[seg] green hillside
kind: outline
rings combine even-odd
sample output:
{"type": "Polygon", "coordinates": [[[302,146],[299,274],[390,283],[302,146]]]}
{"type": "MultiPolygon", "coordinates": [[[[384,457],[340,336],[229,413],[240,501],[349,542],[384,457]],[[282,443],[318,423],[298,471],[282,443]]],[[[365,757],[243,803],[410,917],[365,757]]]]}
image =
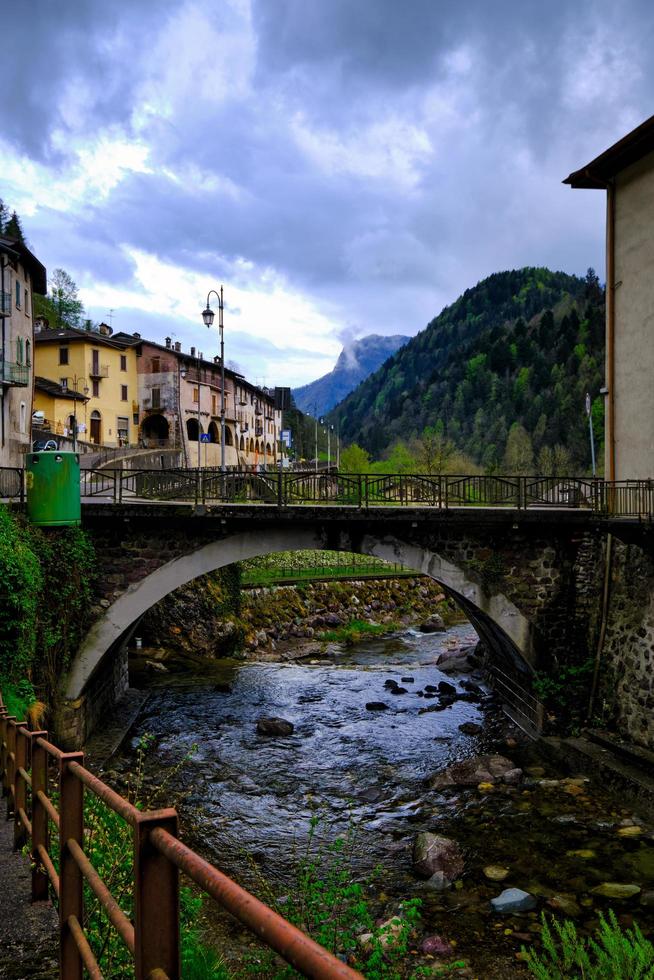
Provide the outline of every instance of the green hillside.
{"type": "Polygon", "coordinates": [[[374,459],[399,458],[406,449],[429,461],[429,446],[438,443],[458,464],[473,463],[488,471],[537,472],[589,472],[590,466],[588,427],[584,406],[586,390],[591,394],[599,461],[603,436],[603,399],[599,393],[604,381],[604,295],[593,269],[584,279],[543,268],[526,268],[494,274],[466,292],[352,392],[331,414],[331,420],[339,419],[343,441],[361,445],[374,459]]]}

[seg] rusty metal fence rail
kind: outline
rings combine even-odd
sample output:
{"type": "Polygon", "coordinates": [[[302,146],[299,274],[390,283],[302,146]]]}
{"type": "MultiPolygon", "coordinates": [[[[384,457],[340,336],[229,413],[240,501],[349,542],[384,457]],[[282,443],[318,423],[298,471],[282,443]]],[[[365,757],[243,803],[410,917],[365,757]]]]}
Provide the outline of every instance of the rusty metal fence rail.
{"type": "Polygon", "coordinates": [[[8,715],[0,694],[0,771],[3,795],[7,801],[7,818],[14,818],[14,847],[29,845],[32,862],[32,901],[42,901],[54,894],[59,908],[60,977],[64,980],[81,980],[85,972],[93,980],[102,980],[102,972],[85,932],[84,881],[97,898],[112,926],[133,957],[135,980],[180,980],[179,890],[180,872],[189,878],[204,892],[303,975],[318,980],[363,980],[360,975],[194,852],[178,838],[178,815],[173,808],[142,812],[85,768],[82,752],[64,752],[49,741],[47,731],[30,731],[26,723],[8,715]],[[85,853],[84,792],[93,794],[132,827],[134,863],[133,919],[129,919],[85,853]],[[58,868],[55,863],[50,845],[53,826],[58,839],[58,868]],[[58,806],[53,802],[51,785],[56,784],[58,806]]]}

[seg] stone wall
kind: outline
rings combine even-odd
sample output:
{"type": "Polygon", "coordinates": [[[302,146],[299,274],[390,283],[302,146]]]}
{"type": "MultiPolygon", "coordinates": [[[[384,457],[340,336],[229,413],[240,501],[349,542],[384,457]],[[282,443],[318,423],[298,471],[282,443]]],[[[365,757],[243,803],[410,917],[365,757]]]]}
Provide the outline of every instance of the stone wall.
{"type": "Polygon", "coordinates": [[[76,750],[83,746],[88,736],[94,729],[101,716],[119,700],[127,690],[129,685],[129,675],[127,646],[125,642],[114,654],[107,656],[91,679],[87,688],[83,695],[73,701],[63,701],[58,708],[55,722],[58,744],[65,750],[76,750]]]}
{"type": "Polygon", "coordinates": [[[654,748],[654,555],[651,549],[621,542],[613,538],[613,549],[609,612],[602,658],[600,702],[595,709],[625,737],[648,748],[654,748]]]}

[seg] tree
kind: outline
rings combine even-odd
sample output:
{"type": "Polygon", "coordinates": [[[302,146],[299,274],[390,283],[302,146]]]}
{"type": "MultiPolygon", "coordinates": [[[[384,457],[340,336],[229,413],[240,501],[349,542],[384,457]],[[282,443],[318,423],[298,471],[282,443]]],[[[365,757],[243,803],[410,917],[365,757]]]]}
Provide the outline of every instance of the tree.
{"type": "Polygon", "coordinates": [[[415,457],[419,472],[427,474],[434,474],[447,472],[447,468],[456,448],[452,440],[445,436],[443,422],[439,419],[434,426],[427,426],[415,441],[413,447],[415,457]]]}
{"type": "Polygon", "coordinates": [[[25,239],[20,219],[16,211],[14,210],[9,220],[4,227],[4,235],[9,239],[25,244],[25,239]]]}
{"type": "Polygon", "coordinates": [[[69,274],[61,268],[57,268],[52,275],[50,282],[50,292],[48,297],[35,297],[35,315],[47,317],[51,329],[59,329],[67,327],[79,327],[81,324],[84,308],[78,297],[77,285],[69,274]]]}
{"type": "Polygon", "coordinates": [[[514,475],[527,475],[533,471],[533,448],[531,438],[526,430],[521,424],[516,422],[512,425],[508,436],[504,460],[507,473],[514,475]]]}
{"type": "Polygon", "coordinates": [[[370,471],[370,457],[368,452],[355,443],[342,450],[340,456],[340,468],[343,473],[366,473],[370,471]]]}
{"type": "Polygon", "coordinates": [[[3,200],[0,197],[0,235],[4,234],[7,223],[9,219],[9,211],[3,200]]]}

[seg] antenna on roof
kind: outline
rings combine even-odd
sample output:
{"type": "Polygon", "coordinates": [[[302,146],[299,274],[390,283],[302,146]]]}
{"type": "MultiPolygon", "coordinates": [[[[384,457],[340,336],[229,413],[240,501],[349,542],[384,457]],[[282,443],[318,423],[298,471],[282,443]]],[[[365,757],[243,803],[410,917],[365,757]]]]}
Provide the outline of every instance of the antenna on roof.
{"type": "Polygon", "coordinates": [[[110,309],[108,314],[109,320],[109,324],[112,328],[113,326],[113,322],[114,308],[110,309]]]}

